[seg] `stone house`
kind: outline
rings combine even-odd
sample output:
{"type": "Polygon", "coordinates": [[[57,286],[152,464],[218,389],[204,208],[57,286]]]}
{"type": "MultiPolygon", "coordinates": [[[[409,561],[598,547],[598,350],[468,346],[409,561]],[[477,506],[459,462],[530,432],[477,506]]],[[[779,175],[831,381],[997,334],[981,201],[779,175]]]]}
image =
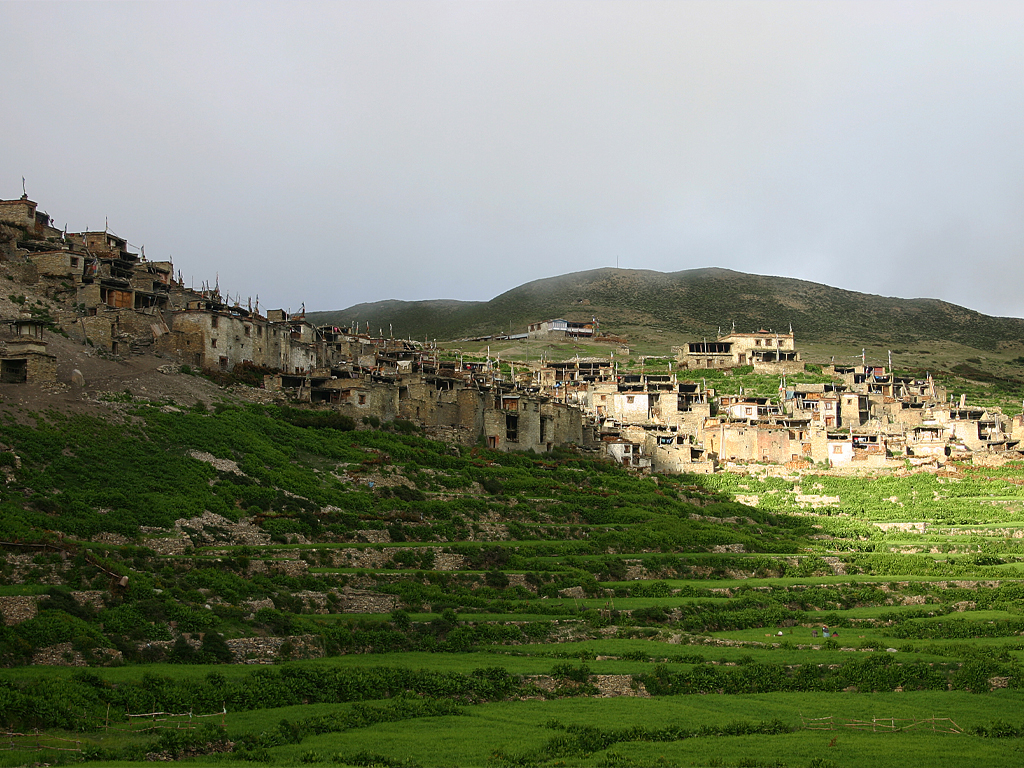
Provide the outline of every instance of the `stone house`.
{"type": "Polygon", "coordinates": [[[657,473],[672,474],[688,473],[701,474],[713,474],[718,464],[705,448],[697,444],[694,435],[676,431],[656,429],[646,431],[644,452],[651,460],[652,470],[657,473]]]}
{"type": "Polygon", "coordinates": [[[44,337],[44,327],[42,323],[29,319],[20,319],[3,323],[2,350],[0,354],[0,383],[51,383],[56,381],[56,356],[47,352],[47,343],[44,337]]]}
{"type": "Polygon", "coordinates": [[[487,446],[496,450],[548,452],[555,446],[569,444],[582,445],[584,441],[583,414],[576,408],[528,394],[514,394],[510,392],[496,392],[489,398],[485,395],[482,412],[483,422],[483,437],[487,446]]]}
{"type": "Polygon", "coordinates": [[[51,216],[38,210],[38,204],[34,201],[28,199],[27,194],[16,200],[0,200],[0,223],[9,224],[23,231],[27,237],[40,241],[60,238],[63,233],[52,226],[51,216]]]}
{"type": "MultiPolygon", "coordinates": [[[[684,369],[703,368],[707,369],[783,363],[798,364],[794,370],[801,369],[800,353],[796,351],[793,333],[781,334],[763,329],[750,333],[731,333],[718,336],[712,343],[704,340],[672,348],[679,366],[684,369]]],[[[773,367],[764,372],[776,372],[773,367]]],[[[787,371],[785,366],[778,371],[787,371]]]]}
{"type": "Polygon", "coordinates": [[[603,439],[601,444],[604,449],[605,455],[615,462],[631,469],[640,470],[650,470],[652,466],[651,458],[645,455],[645,446],[643,442],[626,439],[622,437],[609,437],[603,439]]]}
{"type": "Polygon", "coordinates": [[[570,338],[589,338],[595,335],[596,321],[585,322],[571,321],[559,318],[533,323],[528,326],[528,337],[532,339],[557,337],[570,338]]]}
{"type": "MultiPolygon", "coordinates": [[[[215,299],[192,299],[185,307],[170,314],[169,331],[158,339],[158,349],[175,355],[185,363],[198,369],[230,371],[238,364],[246,362],[288,373],[309,372],[318,368],[321,358],[326,356],[326,346],[319,355],[312,327],[303,320],[291,318],[273,321],[245,308],[225,304],[215,299]]],[[[283,317],[279,310],[274,316],[283,317]]]]}
{"type": "Polygon", "coordinates": [[[704,430],[704,447],[720,461],[760,462],[771,463],[785,463],[795,458],[790,446],[790,429],[784,425],[770,424],[757,424],[742,422],[716,422],[706,426],[704,430]]]}

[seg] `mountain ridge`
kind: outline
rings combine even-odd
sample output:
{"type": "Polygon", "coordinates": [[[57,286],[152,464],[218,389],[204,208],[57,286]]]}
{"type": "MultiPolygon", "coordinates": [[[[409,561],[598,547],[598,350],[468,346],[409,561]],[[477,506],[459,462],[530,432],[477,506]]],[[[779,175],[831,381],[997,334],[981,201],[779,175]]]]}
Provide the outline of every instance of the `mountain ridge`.
{"type": "Polygon", "coordinates": [[[988,350],[1024,339],[1024,319],[994,317],[938,299],[922,298],[906,299],[867,294],[794,278],[748,274],[713,266],[667,273],[654,271],[605,268],[576,272],[527,282],[484,302],[445,300],[367,302],[341,310],[306,313],[312,322],[346,324],[357,318],[372,329],[389,327],[399,336],[450,339],[525,331],[527,324],[559,316],[571,320],[599,319],[602,330],[623,334],[640,327],[659,327],[686,335],[705,336],[725,330],[750,331],[763,326],[787,331],[790,323],[804,341],[857,343],[944,340],[988,350]]]}

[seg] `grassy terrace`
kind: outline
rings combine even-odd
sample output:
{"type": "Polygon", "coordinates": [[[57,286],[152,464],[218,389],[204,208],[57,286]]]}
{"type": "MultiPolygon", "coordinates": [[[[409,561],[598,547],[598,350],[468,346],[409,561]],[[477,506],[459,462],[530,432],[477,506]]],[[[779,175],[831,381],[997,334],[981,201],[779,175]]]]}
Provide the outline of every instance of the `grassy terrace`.
{"type": "Polygon", "coordinates": [[[0,766],[71,758],[129,765],[154,752],[206,766],[246,759],[280,765],[857,766],[1019,765],[1024,692],[1024,540],[1012,537],[1023,525],[1024,465],[874,478],[733,476],[636,478],[613,465],[568,452],[538,457],[447,446],[412,434],[308,424],[282,408],[221,406],[214,412],[138,403],[126,424],[39,414],[0,414],[0,442],[22,459],[0,490],[0,598],[31,598],[36,615],[0,628],[0,716],[10,731],[71,739],[81,751],[60,753],[11,737],[26,749],[0,753],[0,766]],[[148,732],[129,712],[211,714],[200,726],[148,732]],[[192,457],[195,450],[236,462],[239,472],[223,471],[192,457]],[[85,668],[32,663],[36,651],[47,648],[49,660],[78,660],[85,668]],[[896,522],[927,523],[923,532],[879,527],[896,522]],[[806,496],[829,497],[815,510],[806,496]]]}

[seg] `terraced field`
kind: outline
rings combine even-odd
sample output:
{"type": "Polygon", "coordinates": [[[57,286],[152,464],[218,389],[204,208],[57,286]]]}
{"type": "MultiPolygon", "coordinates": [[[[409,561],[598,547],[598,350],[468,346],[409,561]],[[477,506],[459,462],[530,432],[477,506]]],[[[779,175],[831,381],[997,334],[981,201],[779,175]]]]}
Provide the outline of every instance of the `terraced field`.
{"type": "Polygon", "coordinates": [[[584,454],[516,455],[432,442],[399,423],[390,430],[345,430],[296,418],[287,408],[219,406],[215,412],[163,403],[125,403],[120,422],[11,412],[0,423],[2,585],[0,716],[7,731],[0,764],[180,758],[202,765],[245,760],[287,765],[873,766],[1020,765],[1024,557],[1024,467],[1020,463],[868,478],[785,473],[754,467],[748,475],[643,478],[584,454]]]}

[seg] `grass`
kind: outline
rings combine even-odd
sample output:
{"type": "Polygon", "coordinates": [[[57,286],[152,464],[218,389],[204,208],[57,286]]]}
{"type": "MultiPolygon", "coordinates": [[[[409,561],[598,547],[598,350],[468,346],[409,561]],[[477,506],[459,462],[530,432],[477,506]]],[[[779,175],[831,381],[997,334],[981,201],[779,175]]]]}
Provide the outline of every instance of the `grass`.
{"type": "Polygon", "coordinates": [[[797,729],[805,718],[832,716],[836,731],[805,730],[770,736],[703,737],[663,743],[623,742],[592,753],[539,761],[541,765],[592,766],[608,765],[613,753],[637,765],[739,766],[743,764],[809,766],[815,758],[828,758],[836,765],[887,768],[894,765],[926,768],[930,766],[962,766],[967,755],[974,765],[1011,766],[1019,764],[1019,753],[1004,740],[987,740],[972,736],[922,732],[882,733],[847,728],[843,723],[881,718],[918,719],[949,718],[963,728],[990,724],[1021,703],[1020,694],[988,696],[983,703],[966,694],[828,694],[677,697],[666,699],[583,699],[559,702],[515,702],[479,705],[462,717],[428,718],[309,738],[301,744],[271,750],[281,763],[296,762],[309,751],[325,755],[371,752],[422,765],[492,765],[512,762],[514,756],[537,755],[558,731],[546,726],[554,720],[565,726],[585,726],[611,731],[638,725],[648,728],[717,726],[736,721],[759,722],[773,717],[797,729]]]}
{"type": "Polygon", "coordinates": [[[463,703],[460,715],[417,716],[267,744],[280,765],[344,758],[438,765],[753,765],[882,765],[895,754],[911,765],[953,764],[951,753],[972,764],[1010,765],[1014,740],[910,733],[817,732],[701,736],[673,742],[617,741],[598,749],[567,749],[577,733],[550,724],[615,730],[778,720],[793,727],[804,717],[950,717],[966,728],[1005,718],[1020,704],[1024,642],[1016,633],[1024,591],[1024,542],[1006,538],[1016,528],[1024,465],[960,469],[953,478],[915,475],[864,480],[826,476],[634,478],[616,467],[576,455],[533,457],[442,447],[414,436],[301,429],[260,408],[178,418],[142,410],[134,432],[91,445],[86,421],[36,431],[0,425],[4,438],[24,451],[25,469],[0,491],[5,526],[23,537],[65,519],[80,532],[71,551],[4,559],[0,595],[40,594],[50,588],[13,583],[16,566],[23,580],[41,582],[58,573],[69,590],[93,589],[107,596],[99,613],[57,591],[38,618],[2,631],[0,650],[23,665],[0,668],[0,709],[27,724],[34,715],[9,697],[45,690],[54,706],[80,698],[94,720],[106,701],[131,693],[138,706],[219,707],[220,685],[236,699],[227,716],[228,733],[277,732],[280,724],[361,711],[350,699],[324,700],[363,680],[406,679],[374,668],[431,673],[372,707],[391,708],[451,675],[480,680],[496,667],[514,676],[558,676],[545,700],[490,700],[542,695],[516,677],[513,693],[447,696],[463,703]],[[254,480],[248,484],[183,460],[188,477],[166,484],[156,509],[167,518],[207,504],[230,520],[249,514],[279,536],[302,532],[308,543],[245,547],[225,536],[186,555],[154,556],[142,537],[125,546],[88,544],[98,525],[138,534],[129,523],[147,510],[148,495],[130,496],[130,483],[104,488],[101,476],[75,465],[72,454],[156,463],[153,443],[182,455],[193,446],[239,462],[254,480]],[[312,634],[329,656],[272,666],[169,662],[136,656],[123,666],[76,669],[25,665],[24,649],[69,642],[80,652],[98,637],[131,649],[133,631],[170,629],[234,638],[312,634]],[[402,499],[326,482],[313,469],[342,463],[410,478],[421,493],[402,499]],[[931,665],[937,676],[906,693],[824,693],[805,681],[803,693],[789,692],[803,669],[888,692],[898,674],[931,665]],[[657,696],[599,699],[581,695],[566,679],[588,675],[626,675],[650,682],[657,696]],[[383,553],[401,568],[332,568],[330,556],[340,548],[383,553]],[[503,495],[451,494],[448,485],[492,478],[506,486],[503,495]],[[422,548],[438,547],[466,558],[455,570],[431,570],[422,548]],[[297,594],[331,590],[330,614],[309,614],[297,594]],[[391,613],[340,613],[373,609],[349,599],[392,596],[401,610],[391,613]],[[839,504],[828,510],[800,509],[796,493],[839,496],[839,504]],[[111,591],[110,577],[85,556],[85,551],[131,579],[126,592],[111,591]],[[369,524],[397,538],[389,545],[350,542],[369,524]],[[926,533],[881,531],[874,523],[928,520],[926,533]],[[286,553],[305,557],[292,574],[261,570],[286,553]],[[497,521],[510,539],[439,542],[478,535],[497,521]],[[1013,689],[967,694],[997,677],[1009,677],[1013,689]],[[106,497],[124,505],[124,512],[100,513],[91,505],[106,497]],[[712,546],[739,542],[754,552],[711,552],[712,546]],[[759,496],[754,508],[727,501],[736,494],[759,496]],[[813,637],[823,624],[839,629],[839,638],[813,637]],[[270,600],[274,607],[253,613],[249,599],[270,600]],[[684,687],[704,677],[715,685],[684,687]]]}

